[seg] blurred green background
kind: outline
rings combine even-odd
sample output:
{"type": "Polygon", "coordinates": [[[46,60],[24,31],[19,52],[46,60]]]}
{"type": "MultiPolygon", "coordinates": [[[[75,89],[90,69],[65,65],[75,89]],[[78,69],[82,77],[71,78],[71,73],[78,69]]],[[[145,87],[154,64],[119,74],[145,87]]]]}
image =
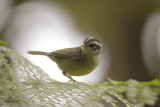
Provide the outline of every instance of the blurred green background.
{"type": "MultiPolygon", "coordinates": [[[[0,3],[0,38],[7,42],[11,42],[11,48],[17,50],[12,43],[18,42],[14,39],[20,36],[16,37],[17,32],[16,26],[12,25],[17,17],[15,18],[16,14],[20,11],[24,14],[28,13],[27,8],[21,10],[21,8],[20,7],[28,3],[33,3],[35,4],[40,2],[42,7],[48,3],[49,5],[54,7],[55,5],[61,7],[58,9],[66,10],[64,11],[71,19],[72,23],[77,30],[86,36],[90,35],[94,36],[98,38],[102,41],[103,45],[103,49],[105,50],[107,57],[103,57],[103,60],[107,60],[107,64],[103,64],[103,78],[101,78],[101,81],[105,81],[107,76],[115,80],[123,80],[134,79],[142,81],[149,80],[159,76],[159,68],[158,37],[158,30],[154,33],[150,33],[149,30],[145,30],[147,25],[147,29],[153,28],[158,29],[160,26],[154,26],[160,22],[158,21],[154,24],[150,24],[152,25],[147,24],[149,20],[152,20],[152,15],[159,12],[160,6],[160,1],[152,0],[78,0],[80,1],[74,0],[14,0],[1,0],[0,3]],[[148,37],[154,38],[154,40],[146,38],[148,37]],[[149,36],[145,36],[149,33],[145,33],[148,32],[151,34],[149,36]],[[149,51],[149,55],[145,54],[149,51]],[[155,48],[155,50],[151,49],[155,48]],[[153,64],[153,66],[149,66],[153,64]],[[8,33],[13,32],[15,33],[8,33]]],[[[31,14],[24,17],[28,18],[35,14],[31,14]]],[[[23,23],[23,20],[19,20],[19,23],[23,23]]],[[[29,6],[30,10],[35,10],[30,7],[29,6]]],[[[25,35],[23,38],[26,39],[25,35]]],[[[83,39],[81,39],[80,44],[83,39]]],[[[41,10],[38,11],[41,13],[41,10]]],[[[23,30],[25,31],[25,27],[23,30]]]]}

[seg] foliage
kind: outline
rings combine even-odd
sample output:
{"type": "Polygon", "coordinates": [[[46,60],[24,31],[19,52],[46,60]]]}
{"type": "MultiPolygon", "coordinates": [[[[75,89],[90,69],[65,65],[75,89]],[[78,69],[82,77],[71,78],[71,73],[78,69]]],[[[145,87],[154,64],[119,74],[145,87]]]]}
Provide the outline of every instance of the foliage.
{"type": "Polygon", "coordinates": [[[0,45],[3,45],[8,46],[10,44],[1,40],[0,41],[0,45]]]}
{"type": "Polygon", "coordinates": [[[46,107],[55,107],[59,106],[66,107],[78,106],[87,107],[98,107],[96,106],[103,107],[108,103],[114,107],[118,107],[118,102],[123,102],[122,106],[130,107],[134,106],[135,107],[144,107],[146,103],[146,105],[154,105],[158,101],[158,97],[160,93],[160,80],[156,79],[152,81],[148,82],[140,82],[133,80],[129,80],[125,82],[119,81],[114,81],[110,79],[103,83],[79,83],[75,82],[71,83],[65,83],[56,81],[52,79],[42,70],[38,67],[34,65],[17,53],[12,51],[8,48],[0,46],[0,105],[12,106],[13,107],[18,106],[22,107],[26,105],[37,107],[43,106],[46,107]],[[130,101],[125,100],[125,95],[128,100],[130,101]]]}

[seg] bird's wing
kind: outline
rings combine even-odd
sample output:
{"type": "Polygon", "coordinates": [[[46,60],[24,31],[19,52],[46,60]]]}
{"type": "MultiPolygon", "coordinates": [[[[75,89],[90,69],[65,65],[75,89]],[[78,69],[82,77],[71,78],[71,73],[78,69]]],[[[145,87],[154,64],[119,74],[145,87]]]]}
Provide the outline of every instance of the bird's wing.
{"type": "Polygon", "coordinates": [[[81,47],[78,47],[74,48],[68,48],[60,50],[55,51],[48,54],[47,56],[52,56],[57,59],[62,59],[63,60],[64,59],[77,60],[77,61],[80,60],[83,54],[82,55],[82,51],[81,47]]]}

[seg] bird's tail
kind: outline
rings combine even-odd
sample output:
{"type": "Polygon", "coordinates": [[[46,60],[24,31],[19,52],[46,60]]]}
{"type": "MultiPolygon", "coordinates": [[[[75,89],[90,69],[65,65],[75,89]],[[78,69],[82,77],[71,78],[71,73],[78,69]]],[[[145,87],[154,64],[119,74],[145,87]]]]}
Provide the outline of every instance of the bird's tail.
{"type": "Polygon", "coordinates": [[[29,54],[38,55],[48,55],[48,53],[47,52],[35,51],[28,51],[29,54]]]}

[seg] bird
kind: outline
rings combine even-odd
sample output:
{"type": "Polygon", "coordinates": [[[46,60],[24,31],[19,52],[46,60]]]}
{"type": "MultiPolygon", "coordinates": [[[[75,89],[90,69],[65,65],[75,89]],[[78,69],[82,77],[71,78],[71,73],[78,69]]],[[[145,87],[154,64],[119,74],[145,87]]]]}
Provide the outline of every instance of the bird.
{"type": "Polygon", "coordinates": [[[28,51],[29,54],[36,55],[42,55],[46,56],[56,63],[58,66],[62,71],[63,75],[69,78],[71,80],[67,82],[69,82],[73,81],[74,82],[78,82],[71,77],[74,76],[82,76],[86,75],[90,73],[96,68],[100,61],[101,52],[102,48],[102,45],[99,40],[94,37],[88,37],[83,41],[83,45],[79,46],[80,47],[68,48],[62,49],[51,52],[33,51],[28,51]]]}

